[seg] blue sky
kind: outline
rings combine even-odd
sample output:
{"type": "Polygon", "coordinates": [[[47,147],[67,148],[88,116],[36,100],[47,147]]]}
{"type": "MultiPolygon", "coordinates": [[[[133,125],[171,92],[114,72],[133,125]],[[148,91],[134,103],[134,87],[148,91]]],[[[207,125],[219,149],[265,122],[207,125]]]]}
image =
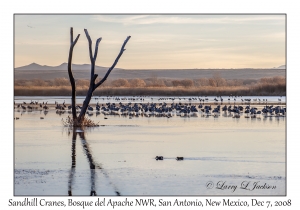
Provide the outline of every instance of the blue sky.
{"type": "Polygon", "coordinates": [[[70,27],[74,28],[74,36],[81,34],[78,42],[74,49],[73,63],[80,64],[89,63],[88,44],[84,31],[84,27],[88,30],[94,44],[97,38],[102,37],[99,49],[96,65],[103,66],[110,66],[118,53],[123,42],[128,35],[132,36],[126,47],[126,50],[116,67],[128,69],[179,69],[202,68],[272,68],[285,64],[285,15],[147,15],[143,14],[133,15],[18,15],[14,16],[15,40],[15,67],[27,65],[33,62],[43,65],[57,66],[67,61],[69,48],[70,27]]]}

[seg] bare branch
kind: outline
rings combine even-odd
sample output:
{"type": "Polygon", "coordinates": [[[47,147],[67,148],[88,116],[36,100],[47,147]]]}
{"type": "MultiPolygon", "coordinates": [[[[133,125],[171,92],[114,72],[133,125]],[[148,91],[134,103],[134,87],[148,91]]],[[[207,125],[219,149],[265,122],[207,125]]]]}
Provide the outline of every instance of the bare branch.
{"type": "Polygon", "coordinates": [[[70,30],[70,45],[74,44],[73,43],[73,27],[71,27],[70,30]]]}
{"type": "Polygon", "coordinates": [[[71,28],[71,38],[72,36],[71,40],[72,39],[70,48],[69,52],[68,67],[68,72],[71,84],[72,86],[72,82],[73,80],[75,85],[75,80],[73,76],[71,68],[72,60],[73,49],[77,42],[80,36],[80,34],[78,34],[74,42],[73,41],[73,28],[71,28]]]}
{"type": "Polygon", "coordinates": [[[94,61],[92,54],[92,41],[88,33],[87,29],[84,29],[85,33],[89,43],[89,52],[91,63],[95,62],[94,61]]]}
{"type": "Polygon", "coordinates": [[[93,58],[92,53],[92,41],[88,33],[87,29],[84,29],[85,33],[89,43],[89,52],[91,63],[91,75],[90,79],[91,81],[90,85],[94,85],[94,82],[92,82],[94,74],[95,64],[96,59],[98,50],[98,46],[100,42],[102,39],[103,38],[98,38],[96,42],[94,56],[93,58]]]}
{"type": "Polygon", "coordinates": [[[95,85],[94,90],[102,84],[107,78],[118,62],[120,58],[125,50],[126,49],[124,49],[127,43],[131,37],[132,36],[128,36],[124,42],[118,55],[113,64],[108,70],[106,74],[102,79],[101,81],[100,81],[96,84],[95,85]]]}
{"type": "Polygon", "coordinates": [[[71,40],[69,52],[68,65],[68,73],[72,89],[72,113],[74,121],[77,117],[76,112],[76,107],[75,109],[76,103],[76,86],[74,77],[72,71],[71,66],[72,68],[72,61],[73,49],[78,40],[80,36],[80,34],[78,34],[74,42],[73,39],[73,29],[71,26],[70,30],[70,34],[71,40]]]}
{"type": "Polygon", "coordinates": [[[99,74],[94,74],[93,78],[92,82],[93,81],[94,84],[96,79],[97,79],[98,75],[99,74]]]}
{"type": "Polygon", "coordinates": [[[101,37],[97,39],[95,47],[94,56],[94,63],[96,61],[98,50],[98,46],[100,42],[102,39],[101,37]]]}
{"type": "Polygon", "coordinates": [[[80,34],[78,34],[75,40],[72,45],[74,46],[72,47],[74,47],[78,40],[80,36],[80,34]]]}

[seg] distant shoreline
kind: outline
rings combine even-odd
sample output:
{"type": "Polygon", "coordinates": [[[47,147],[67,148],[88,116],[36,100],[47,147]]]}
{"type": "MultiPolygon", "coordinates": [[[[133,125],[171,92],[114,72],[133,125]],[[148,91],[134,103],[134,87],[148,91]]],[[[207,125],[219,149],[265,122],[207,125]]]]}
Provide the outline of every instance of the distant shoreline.
{"type": "MultiPolygon", "coordinates": [[[[236,96],[285,96],[286,92],[285,87],[272,86],[264,89],[244,87],[212,87],[194,88],[170,87],[172,88],[166,87],[161,88],[159,87],[129,88],[119,87],[121,88],[111,87],[106,87],[98,88],[94,93],[95,96],[231,96],[229,95],[236,96]]],[[[55,87],[42,87],[34,86],[32,87],[15,87],[14,92],[14,96],[71,96],[71,87],[67,86],[55,87]]],[[[79,96],[85,96],[88,89],[86,88],[77,88],[76,95],[79,96]]]]}

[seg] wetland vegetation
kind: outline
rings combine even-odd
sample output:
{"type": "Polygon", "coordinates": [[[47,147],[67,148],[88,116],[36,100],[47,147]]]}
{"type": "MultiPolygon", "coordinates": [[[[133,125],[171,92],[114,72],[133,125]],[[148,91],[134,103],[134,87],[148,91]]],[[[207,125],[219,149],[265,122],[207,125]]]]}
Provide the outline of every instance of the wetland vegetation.
{"type": "MultiPolygon", "coordinates": [[[[140,95],[167,96],[193,96],[198,95],[202,96],[225,95],[263,96],[282,96],[286,95],[286,78],[282,76],[268,77],[257,79],[225,79],[216,74],[210,78],[186,79],[162,79],[155,77],[144,79],[137,78],[133,79],[109,79],[102,84],[102,86],[94,91],[94,95],[107,96],[105,95],[124,96],[140,95]]],[[[52,80],[32,79],[28,80],[22,79],[16,79],[14,85],[14,91],[16,96],[66,96],[71,95],[71,88],[69,79],[65,78],[57,78],[52,80]]],[[[76,79],[77,91],[77,96],[85,96],[88,90],[90,81],[87,79],[76,79]]]]}

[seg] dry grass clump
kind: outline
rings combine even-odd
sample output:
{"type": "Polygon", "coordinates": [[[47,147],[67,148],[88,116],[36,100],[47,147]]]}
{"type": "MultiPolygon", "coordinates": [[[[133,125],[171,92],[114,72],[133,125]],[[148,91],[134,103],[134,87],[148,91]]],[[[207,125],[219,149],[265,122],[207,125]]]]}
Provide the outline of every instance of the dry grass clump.
{"type": "Polygon", "coordinates": [[[99,121],[98,123],[94,123],[92,120],[85,117],[84,118],[82,122],[77,122],[79,121],[75,120],[69,116],[64,120],[63,118],[62,121],[63,125],[66,127],[98,127],[99,125],[99,121]]]}

